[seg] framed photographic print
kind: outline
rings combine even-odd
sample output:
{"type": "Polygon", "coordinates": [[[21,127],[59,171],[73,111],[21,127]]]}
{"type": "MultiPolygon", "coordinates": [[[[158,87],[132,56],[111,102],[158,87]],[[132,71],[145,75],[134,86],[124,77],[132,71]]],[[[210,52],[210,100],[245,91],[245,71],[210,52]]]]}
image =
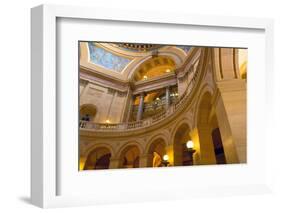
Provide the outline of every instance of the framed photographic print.
{"type": "Polygon", "coordinates": [[[32,163],[32,180],[31,197],[34,204],[43,207],[85,205],[102,203],[133,202],[185,198],[196,196],[246,194],[270,192],[271,173],[269,167],[269,156],[264,152],[269,143],[272,113],[264,114],[272,108],[269,79],[273,78],[272,57],[272,21],[267,19],[201,16],[193,16],[185,14],[171,14],[167,18],[166,14],[134,11],[107,11],[97,8],[90,8],[43,5],[32,9],[32,163]]]}

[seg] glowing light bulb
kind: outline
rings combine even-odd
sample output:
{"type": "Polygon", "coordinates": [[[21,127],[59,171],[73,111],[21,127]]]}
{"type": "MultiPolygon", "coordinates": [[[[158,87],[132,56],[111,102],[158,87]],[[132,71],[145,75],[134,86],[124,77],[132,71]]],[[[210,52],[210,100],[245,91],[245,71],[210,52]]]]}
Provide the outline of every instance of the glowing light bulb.
{"type": "Polygon", "coordinates": [[[107,118],[106,123],[110,123],[110,122],[107,118]]]}
{"type": "Polygon", "coordinates": [[[155,99],[158,101],[161,99],[158,97],[155,99]]]}
{"type": "Polygon", "coordinates": [[[168,161],[169,159],[169,157],[166,153],[163,157],[164,162],[165,161],[168,161]]]}
{"type": "Polygon", "coordinates": [[[170,69],[166,69],[166,73],[168,73],[172,71],[170,69]]]}
{"type": "Polygon", "coordinates": [[[147,80],[147,76],[145,74],[143,77],[144,80],[147,80]]]}
{"type": "Polygon", "coordinates": [[[187,141],[186,146],[188,149],[193,149],[194,148],[194,144],[192,140],[188,140],[190,141],[187,141]]]}

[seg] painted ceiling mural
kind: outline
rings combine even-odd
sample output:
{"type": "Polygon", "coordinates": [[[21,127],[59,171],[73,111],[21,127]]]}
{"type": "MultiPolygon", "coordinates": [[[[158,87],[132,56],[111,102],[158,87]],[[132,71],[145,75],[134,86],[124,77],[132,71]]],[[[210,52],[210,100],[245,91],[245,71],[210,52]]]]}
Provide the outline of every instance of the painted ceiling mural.
{"type": "Polygon", "coordinates": [[[121,72],[131,60],[114,54],[105,50],[104,48],[99,47],[92,42],[88,42],[89,49],[90,55],[90,61],[93,63],[103,67],[117,72],[121,72]]]}
{"type": "MultiPolygon", "coordinates": [[[[127,64],[131,62],[131,60],[127,58],[117,55],[97,45],[93,42],[88,42],[89,51],[90,55],[90,61],[95,64],[107,69],[118,72],[122,72],[122,71],[127,65],[127,64]]],[[[187,53],[190,49],[192,47],[188,46],[181,45],[177,45],[175,46],[181,49],[187,53]]],[[[161,45],[151,45],[147,48],[145,45],[146,51],[161,47],[161,45]]],[[[133,48],[129,49],[127,47],[124,43],[123,47],[120,43],[121,47],[115,44],[115,46],[131,51],[138,51],[133,48]]],[[[143,46],[139,45],[135,45],[140,48],[143,46]]]]}

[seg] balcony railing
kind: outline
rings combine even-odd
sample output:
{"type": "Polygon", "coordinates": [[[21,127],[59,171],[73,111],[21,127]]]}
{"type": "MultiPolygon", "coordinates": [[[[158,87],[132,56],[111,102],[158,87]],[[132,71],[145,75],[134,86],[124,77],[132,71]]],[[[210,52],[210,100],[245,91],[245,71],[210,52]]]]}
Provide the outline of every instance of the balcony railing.
{"type": "Polygon", "coordinates": [[[182,107],[187,100],[196,82],[199,75],[199,69],[190,69],[188,75],[192,76],[192,77],[189,82],[185,91],[181,96],[173,101],[167,110],[165,110],[165,109],[158,113],[148,118],[138,121],[123,123],[96,123],[89,121],[80,121],[80,128],[86,129],[101,130],[109,130],[120,131],[124,130],[137,129],[147,127],[159,122],[171,115],[177,110],[182,107]]]}
{"type": "MultiPolygon", "coordinates": [[[[166,100],[164,97],[163,99],[157,100],[150,103],[145,103],[143,107],[143,109],[142,118],[145,119],[153,116],[157,114],[161,114],[166,108],[166,100]]],[[[139,109],[138,110],[139,106],[138,105],[134,105],[132,108],[132,118],[135,119],[137,118],[137,114],[139,109]]],[[[170,101],[169,99],[170,105],[171,105],[177,102],[178,98],[177,96],[170,96],[170,101]]]]}

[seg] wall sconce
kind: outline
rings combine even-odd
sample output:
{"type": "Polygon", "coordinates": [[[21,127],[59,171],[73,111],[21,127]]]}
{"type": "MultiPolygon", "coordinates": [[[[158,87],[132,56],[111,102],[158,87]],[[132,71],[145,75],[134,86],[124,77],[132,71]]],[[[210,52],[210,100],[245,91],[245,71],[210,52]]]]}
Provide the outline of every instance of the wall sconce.
{"type": "Polygon", "coordinates": [[[168,160],[169,160],[169,157],[166,153],[163,157],[162,164],[163,165],[166,167],[170,164],[168,160]]]}
{"type": "Polygon", "coordinates": [[[187,149],[193,149],[194,148],[194,144],[192,140],[190,140],[186,142],[186,145],[187,149]]]}
{"type": "Polygon", "coordinates": [[[194,144],[192,140],[190,140],[186,142],[186,146],[188,151],[188,153],[190,156],[192,160],[192,166],[193,164],[193,155],[196,151],[194,148],[194,144]]]}

